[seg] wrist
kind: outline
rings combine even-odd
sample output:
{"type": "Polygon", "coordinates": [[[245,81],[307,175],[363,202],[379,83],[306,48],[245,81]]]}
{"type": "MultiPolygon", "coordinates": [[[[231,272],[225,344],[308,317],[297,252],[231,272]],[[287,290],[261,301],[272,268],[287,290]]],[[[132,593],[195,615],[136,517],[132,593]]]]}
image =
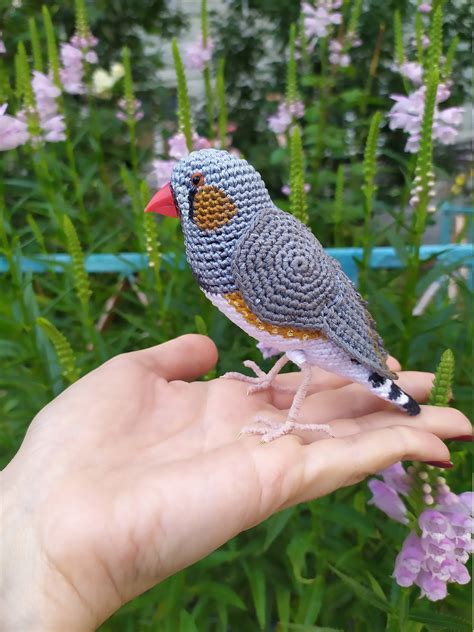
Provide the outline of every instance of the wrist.
{"type": "Polygon", "coordinates": [[[42,550],[38,534],[35,530],[35,507],[26,507],[15,501],[25,496],[21,494],[16,494],[10,489],[5,489],[6,485],[3,471],[0,475],[1,500],[0,505],[0,617],[2,632],[46,631],[51,632],[67,630],[71,632],[88,632],[95,629],[92,616],[80,602],[80,598],[73,588],[48,562],[47,556],[42,550]]]}

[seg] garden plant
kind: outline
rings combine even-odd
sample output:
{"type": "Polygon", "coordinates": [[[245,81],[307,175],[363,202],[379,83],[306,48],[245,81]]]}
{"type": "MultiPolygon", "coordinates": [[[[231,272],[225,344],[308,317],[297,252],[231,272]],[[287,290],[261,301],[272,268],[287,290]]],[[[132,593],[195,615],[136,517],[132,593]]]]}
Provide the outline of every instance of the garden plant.
{"type": "MultiPolygon", "coordinates": [[[[18,449],[29,422],[46,403],[80,377],[117,353],[151,346],[187,332],[207,333],[221,352],[218,366],[206,379],[239,368],[244,359],[262,360],[253,342],[206,301],[186,265],[179,222],[142,213],[153,191],[168,181],[174,164],[193,149],[222,148],[246,158],[260,171],[276,204],[308,225],[326,248],[359,248],[352,263],[353,274],[391,354],[406,368],[436,372],[430,404],[455,406],[469,416],[472,384],[469,343],[473,336],[470,225],[466,218],[450,243],[428,251],[426,241],[438,232],[442,202],[468,207],[469,159],[458,138],[468,91],[465,72],[470,31],[467,4],[439,0],[381,3],[376,0],[316,0],[302,3],[230,1],[224,13],[208,13],[205,0],[201,1],[200,36],[191,46],[177,45],[187,19],[159,2],[38,3],[16,0],[1,8],[0,77],[0,459],[2,468],[18,449]],[[171,49],[176,80],[171,88],[162,85],[155,72],[164,62],[147,48],[157,39],[171,49]],[[375,249],[389,246],[397,267],[373,267],[375,249]],[[189,96],[188,71],[202,73],[202,98],[189,96]]],[[[469,486],[473,455],[469,444],[450,444],[454,468],[447,473],[421,463],[397,464],[370,480],[278,514],[121,608],[101,630],[232,630],[420,632],[470,630],[469,556],[472,503],[469,486]]]]}

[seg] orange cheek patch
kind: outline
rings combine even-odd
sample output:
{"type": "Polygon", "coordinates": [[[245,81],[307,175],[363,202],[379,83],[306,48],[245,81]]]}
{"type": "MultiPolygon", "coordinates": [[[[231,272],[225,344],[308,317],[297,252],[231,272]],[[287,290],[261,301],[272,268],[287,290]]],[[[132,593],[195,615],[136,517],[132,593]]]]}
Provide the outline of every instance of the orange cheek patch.
{"type": "Polygon", "coordinates": [[[322,333],[317,331],[305,330],[299,328],[273,325],[260,320],[257,316],[252,313],[239,291],[230,293],[224,295],[229,304],[237,310],[245,319],[249,323],[253,325],[258,329],[274,335],[278,335],[286,339],[297,338],[303,340],[325,339],[327,337],[322,333]]]}
{"type": "Polygon", "coordinates": [[[212,230],[220,227],[226,224],[237,212],[237,208],[233,202],[221,191],[216,187],[208,185],[201,186],[195,195],[193,208],[194,208],[193,218],[198,227],[204,230],[212,230]]]}

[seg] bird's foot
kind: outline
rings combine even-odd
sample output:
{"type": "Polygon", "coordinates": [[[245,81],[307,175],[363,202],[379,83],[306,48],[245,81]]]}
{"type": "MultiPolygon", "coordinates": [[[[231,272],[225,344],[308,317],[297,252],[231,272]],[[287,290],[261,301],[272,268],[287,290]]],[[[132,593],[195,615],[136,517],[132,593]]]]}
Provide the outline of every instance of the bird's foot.
{"type": "Polygon", "coordinates": [[[284,392],[293,391],[293,389],[275,384],[275,379],[283,366],[287,363],[288,359],[284,356],[279,359],[268,373],[266,373],[254,362],[250,360],[243,361],[244,366],[250,369],[255,373],[255,377],[246,375],[238,372],[231,372],[225,373],[222,377],[229,379],[234,379],[245,382],[250,384],[247,390],[247,395],[265,390],[271,387],[275,390],[284,392]]]}
{"type": "Polygon", "coordinates": [[[284,423],[279,423],[269,420],[263,416],[259,416],[255,419],[256,425],[245,426],[239,433],[239,437],[244,434],[254,434],[261,435],[261,442],[266,443],[270,442],[280,437],[291,433],[294,431],[316,431],[323,432],[334,438],[335,435],[328,424],[301,424],[289,418],[284,423]]]}

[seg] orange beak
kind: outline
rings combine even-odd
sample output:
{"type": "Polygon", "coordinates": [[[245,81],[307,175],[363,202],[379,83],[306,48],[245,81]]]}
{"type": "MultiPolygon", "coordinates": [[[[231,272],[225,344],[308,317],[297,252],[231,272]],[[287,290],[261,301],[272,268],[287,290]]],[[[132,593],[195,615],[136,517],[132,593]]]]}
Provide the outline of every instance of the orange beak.
{"type": "Polygon", "coordinates": [[[175,202],[170,184],[171,183],[167,183],[154,195],[146,207],[144,212],[152,212],[171,217],[179,217],[178,211],[175,202]]]}

